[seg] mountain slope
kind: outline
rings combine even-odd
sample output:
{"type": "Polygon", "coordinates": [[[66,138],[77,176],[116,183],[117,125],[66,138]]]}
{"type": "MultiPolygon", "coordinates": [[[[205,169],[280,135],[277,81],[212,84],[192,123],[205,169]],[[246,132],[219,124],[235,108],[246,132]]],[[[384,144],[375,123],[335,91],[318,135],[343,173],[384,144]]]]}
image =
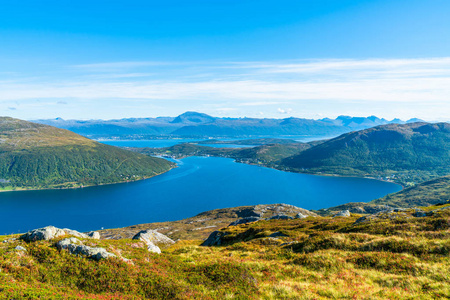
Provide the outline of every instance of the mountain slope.
{"type": "Polygon", "coordinates": [[[412,123],[402,125],[394,124],[384,125],[364,130],[348,133],[327,141],[281,161],[281,165],[296,171],[331,174],[362,176],[368,175],[373,176],[403,176],[405,181],[408,177],[413,181],[424,181],[429,178],[450,174],[450,124],[446,123],[431,124],[425,123],[412,123]]]}
{"type": "Polygon", "coordinates": [[[174,164],[162,159],[154,158],[95,142],[72,132],[62,129],[6,117],[1,117],[0,122],[0,189],[4,190],[19,189],[31,189],[66,187],[72,187],[110,183],[147,178],[169,170],[174,164]]]}

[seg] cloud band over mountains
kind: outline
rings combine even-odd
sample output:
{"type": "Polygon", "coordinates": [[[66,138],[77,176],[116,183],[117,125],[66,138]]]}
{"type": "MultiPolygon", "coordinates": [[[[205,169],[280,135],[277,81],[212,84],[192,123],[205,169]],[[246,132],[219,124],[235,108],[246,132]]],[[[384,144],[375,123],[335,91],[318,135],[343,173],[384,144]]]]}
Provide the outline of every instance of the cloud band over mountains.
{"type": "Polygon", "coordinates": [[[345,59],[310,60],[270,62],[193,62],[189,63],[163,62],[118,62],[57,67],[42,74],[0,74],[0,108],[4,110],[13,106],[18,117],[37,118],[40,110],[45,110],[50,104],[55,114],[68,118],[90,118],[95,116],[76,115],[88,107],[94,110],[103,106],[103,112],[97,118],[114,118],[125,111],[133,116],[143,116],[143,110],[148,109],[147,116],[153,116],[168,113],[176,106],[178,111],[199,110],[212,114],[223,114],[231,116],[262,115],[269,117],[280,116],[280,111],[302,117],[312,117],[318,113],[331,115],[346,114],[386,114],[380,117],[420,117],[428,119],[443,119],[450,111],[450,57],[437,58],[409,59],[367,59],[363,60],[345,59]],[[430,110],[429,105],[440,106],[440,110],[430,110]],[[388,112],[382,106],[389,106],[388,112]],[[68,105],[55,105],[60,102],[68,105]]]}

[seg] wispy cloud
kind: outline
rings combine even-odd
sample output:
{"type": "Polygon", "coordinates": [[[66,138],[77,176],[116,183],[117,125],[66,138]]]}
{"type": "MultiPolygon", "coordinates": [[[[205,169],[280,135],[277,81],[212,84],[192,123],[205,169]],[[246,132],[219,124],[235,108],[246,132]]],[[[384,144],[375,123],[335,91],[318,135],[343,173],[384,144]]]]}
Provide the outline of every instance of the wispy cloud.
{"type": "MultiPolygon", "coordinates": [[[[200,107],[213,103],[224,108],[223,112],[237,112],[241,108],[257,110],[270,106],[281,107],[279,113],[291,114],[295,111],[306,111],[301,107],[313,100],[331,104],[342,103],[355,103],[367,105],[367,114],[371,114],[371,107],[396,103],[398,109],[414,103],[414,107],[437,106],[441,107],[437,113],[442,113],[442,109],[450,111],[450,57],[439,58],[413,59],[319,60],[280,62],[237,62],[199,63],[145,62],[119,62],[81,65],[75,66],[76,73],[31,81],[26,78],[0,81],[0,102],[9,103],[16,100],[67,98],[86,102],[90,100],[117,99],[124,101],[152,101],[165,100],[164,104],[158,103],[159,107],[178,101],[190,101],[200,107]],[[290,109],[283,108],[288,102],[290,109]]],[[[347,104],[337,108],[350,110],[352,104],[347,104]]]]}

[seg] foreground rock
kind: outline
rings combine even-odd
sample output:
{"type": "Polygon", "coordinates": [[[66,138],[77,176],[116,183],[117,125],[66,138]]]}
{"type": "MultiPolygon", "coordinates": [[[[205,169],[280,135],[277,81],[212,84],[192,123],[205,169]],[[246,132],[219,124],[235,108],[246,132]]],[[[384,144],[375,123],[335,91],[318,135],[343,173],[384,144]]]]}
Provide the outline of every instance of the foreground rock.
{"type": "Polygon", "coordinates": [[[82,233],[78,231],[66,228],[62,229],[51,226],[41,228],[32,230],[20,236],[20,240],[21,239],[27,242],[31,242],[43,240],[51,240],[61,236],[67,235],[74,236],[80,238],[90,238],[99,239],[101,235],[97,232],[91,232],[88,234],[82,233]]]}
{"type": "Polygon", "coordinates": [[[351,215],[349,210],[343,210],[339,212],[332,217],[350,217],[350,215],[351,215]]]}
{"type": "Polygon", "coordinates": [[[89,238],[89,236],[87,234],[79,232],[78,231],[65,228],[63,230],[65,231],[67,235],[70,235],[81,238],[89,238]]]}
{"type": "Polygon", "coordinates": [[[56,246],[60,251],[65,249],[69,251],[69,253],[76,255],[83,255],[96,260],[106,259],[112,257],[116,257],[116,255],[107,251],[103,248],[99,247],[93,247],[82,245],[82,242],[76,238],[69,238],[59,241],[56,246]]]}
{"type": "Polygon", "coordinates": [[[19,237],[21,239],[27,242],[31,242],[43,240],[50,240],[56,238],[60,236],[66,235],[66,233],[64,230],[57,228],[53,226],[47,226],[47,227],[36,229],[28,232],[19,237]]]}
{"type": "Polygon", "coordinates": [[[87,234],[89,238],[96,239],[100,239],[101,237],[99,232],[95,231],[90,231],[92,232],[88,232],[87,234]]]}
{"type": "Polygon", "coordinates": [[[144,242],[147,246],[148,251],[151,252],[157,253],[161,253],[161,249],[156,245],[166,245],[164,246],[170,245],[175,243],[174,241],[163,234],[160,233],[154,230],[143,230],[136,234],[133,238],[133,240],[139,240],[144,242]]]}
{"type": "Polygon", "coordinates": [[[214,231],[214,232],[210,234],[210,236],[200,245],[205,246],[218,246],[222,245],[222,238],[228,234],[220,231],[214,231]]]}

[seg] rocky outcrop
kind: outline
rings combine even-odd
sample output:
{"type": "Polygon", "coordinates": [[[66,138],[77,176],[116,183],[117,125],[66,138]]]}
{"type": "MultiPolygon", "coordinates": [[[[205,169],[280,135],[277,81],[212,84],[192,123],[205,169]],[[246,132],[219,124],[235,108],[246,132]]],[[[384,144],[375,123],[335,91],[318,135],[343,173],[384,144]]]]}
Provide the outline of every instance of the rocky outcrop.
{"type": "Polygon", "coordinates": [[[344,210],[340,211],[333,216],[333,218],[336,217],[350,217],[350,211],[348,210],[344,210]]]}
{"type": "Polygon", "coordinates": [[[70,246],[68,245],[81,245],[82,243],[81,241],[76,238],[72,237],[71,238],[67,238],[60,241],[56,244],[56,246],[58,250],[66,249],[70,246]]]}
{"type": "Polygon", "coordinates": [[[27,242],[31,242],[43,240],[50,240],[60,236],[66,235],[66,233],[64,230],[57,228],[53,226],[49,226],[37,229],[28,232],[19,237],[21,239],[27,242]]]}
{"type": "Polygon", "coordinates": [[[308,217],[300,212],[295,216],[295,219],[301,219],[306,218],[308,217]]]}
{"type": "Polygon", "coordinates": [[[155,230],[143,230],[145,231],[141,231],[134,236],[133,239],[143,241],[147,246],[148,251],[151,252],[157,253],[161,253],[161,249],[157,246],[159,245],[163,245],[165,246],[170,245],[175,243],[173,240],[155,230]]]}
{"type": "Polygon", "coordinates": [[[214,232],[210,234],[210,235],[202,244],[202,246],[219,246],[223,244],[222,238],[227,235],[227,233],[219,231],[214,231],[214,232]]]}
{"type": "Polygon", "coordinates": [[[92,247],[83,245],[81,241],[76,238],[72,237],[73,238],[68,238],[60,241],[55,245],[60,250],[68,250],[70,254],[78,255],[82,255],[92,259],[97,260],[106,259],[112,257],[116,257],[116,255],[107,251],[103,248],[99,247],[92,247]]]}
{"type": "Polygon", "coordinates": [[[234,226],[242,224],[245,224],[258,221],[262,219],[258,217],[245,217],[247,218],[240,219],[233,222],[228,225],[229,226],[234,226]]]}
{"type": "Polygon", "coordinates": [[[69,235],[81,238],[89,238],[89,236],[87,234],[79,232],[78,231],[65,228],[63,229],[67,235],[69,235]]]}
{"type": "Polygon", "coordinates": [[[87,234],[89,238],[96,239],[100,239],[101,237],[99,232],[95,231],[90,231],[92,232],[88,232],[87,234]]]}
{"type": "Polygon", "coordinates": [[[20,236],[20,240],[21,239],[27,242],[32,242],[42,240],[51,240],[58,237],[66,235],[73,236],[86,239],[87,238],[100,239],[100,234],[97,232],[89,232],[88,234],[82,233],[78,231],[66,228],[62,229],[51,226],[41,228],[32,230],[20,236]]]}

